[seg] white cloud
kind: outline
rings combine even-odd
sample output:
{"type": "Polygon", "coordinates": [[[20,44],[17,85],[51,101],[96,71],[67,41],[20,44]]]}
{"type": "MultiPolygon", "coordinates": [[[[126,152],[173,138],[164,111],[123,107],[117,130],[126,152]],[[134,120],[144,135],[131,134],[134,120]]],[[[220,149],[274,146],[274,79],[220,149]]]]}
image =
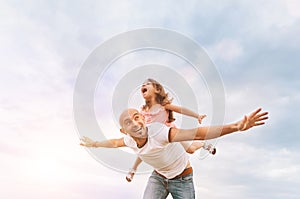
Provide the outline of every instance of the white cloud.
{"type": "Polygon", "coordinates": [[[300,2],[296,0],[285,0],[286,6],[287,4],[288,13],[292,16],[296,18],[299,18],[300,16],[300,2]]]}
{"type": "MultiPolygon", "coordinates": [[[[264,146],[258,147],[247,144],[245,141],[240,141],[232,140],[233,136],[241,137],[246,135],[233,135],[225,138],[220,138],[216,146],[218,150],[216,156],[209,156],[203,160],[199,160],[194,155],[191,162],[195,169],[195,183],[197,187],[199,197],[220,198],[231,198],[232,195],[239,196],[243,198],[253,198],[253,190],[257,190],[261,198],[269,198],[278,194],[283,194],[290,191],[295,182],[299,182],[300,164],[297,152],[294,152],[285,148],[280,148],[272,150],[268,150],[264,146]],[[270,182],[273,183],[274,189],[278,188],[277,193],[261,192],[260,191],[268,188],[270,182]],[[217,192],[212,192],[211,190],[220,190],[217,192]]],[[[290,192],[290,195],[296,194],[295,189],[294,192],[290,192]]]]}
{"type": "Polygon", "coordinates": [[[243,55],[243,48],[242,46],[237,40],[228,38],[224,38],[219,42],[210,47],[208,47],[209,51],[213,58],[214,59],[220,59],[223,61],[231,62],[237,59],[241,56],[243,55]]]}

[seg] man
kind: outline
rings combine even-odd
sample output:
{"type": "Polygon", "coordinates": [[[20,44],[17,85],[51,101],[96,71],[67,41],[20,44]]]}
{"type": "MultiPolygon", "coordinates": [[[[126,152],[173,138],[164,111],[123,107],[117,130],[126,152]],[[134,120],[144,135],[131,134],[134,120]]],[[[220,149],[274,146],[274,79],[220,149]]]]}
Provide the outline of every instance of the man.
{"type": "Polygon", "coordinates": [[[153,167],[154,170],[149,179],[144,195],[144,199],[155,199],[166,198],[170,192],[174,199],[179,198],[183,198],[187,199],[191,198],[195,198],[195,194],[193,182],[193,175],[188,156],[183,148],[178,142],[190,140],[205,140],[219,137],[239,131],[244,131],[256,126],[264,124],[264,120],[268,119],[268,113],[266,112],[261,113],[261,109],[258,109],[242,120],[238,122],[226,125],[220,126],[201,127],[193,129],[179,129],[165,126],[164,124],[158,123],[153,123],[147,126],[145,125],[144,118],[136,109],[127,109],[120,115],[119,122],[121,127],[120,131],[125,134],[125,137],[118,139],[113,139],[99,142],[95,142],[86,137],[83,136],[81,145],[88,147],[103,147],[112,148],[128,146],[133,149],[136,154],[145,162],[153,167]]]}

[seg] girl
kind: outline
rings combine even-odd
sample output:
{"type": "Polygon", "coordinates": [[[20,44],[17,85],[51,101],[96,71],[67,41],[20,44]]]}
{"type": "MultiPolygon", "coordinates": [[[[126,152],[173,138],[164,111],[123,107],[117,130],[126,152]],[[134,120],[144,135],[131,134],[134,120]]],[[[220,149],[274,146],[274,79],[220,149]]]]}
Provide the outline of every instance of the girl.
{"type": "MultiPolygon", "coordinates": [[[[168,93],[166,93],[162,85],[158,82],[152,79],[147,79],[143,84],[141,88],[141,92],[146,104],[142,106],[141,114],[142,113],[145,119],[146,124],[154,122],[158,122],[166,124],[168,126],[176,128],[173,122],[175,120],[173,116],[173,111],[198,119],[198,121],[201,125],[202,120],[207,115],[200,115],[188,109],[171,104],[172,100],[173,99],[169,99],[168,93]]],[[[211,145],[206,145],[205,142],[181,142],[187,153],[193,153],[197,150],[202,147],[207,150],[212,154],[216,154],[216,149],[211,145]]],[[[127,182],[131,182],[135,173],[137,168],[142,161],[140,158],[137,158],[133,166],[126,177],[127,182]]]]}

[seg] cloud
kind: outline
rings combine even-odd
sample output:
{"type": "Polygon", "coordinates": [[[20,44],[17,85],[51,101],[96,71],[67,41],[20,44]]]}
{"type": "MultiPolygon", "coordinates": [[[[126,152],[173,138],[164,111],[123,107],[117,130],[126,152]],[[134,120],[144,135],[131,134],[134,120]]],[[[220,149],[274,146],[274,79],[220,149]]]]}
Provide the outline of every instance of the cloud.
{"type": "Polygon", "coordinates": [[[220,138],[217,145],[218,154],[212,157],[210,156],[203,160],[200,160],[193,156],[192,161],[194,168],[198,168],[195,171],[195,176],[198,192],[198,196],[214,198],[228,198],[233,195],[245,198],[252,198],[256,195],[262,198],[276,197],[276,195],[283,195],[285,194],[291,198],[299,192],[295,189],[295,185],[300,182],[298,176],[300,163],[297,153],[288,149],[278,149],[268,150],[263,145],[259,146],[255,146],[246,143],[246,141],[239,142],[236,140],[232,140],[233,135],[228,137],[220,138]],[[209,191],[217,187],[218,187],[219,192],[213,192],[209,191]],[[276,189],[277,191],[273,192],[269,189],[276,189]],[[281,183],[285,184],[283,187],[281,183]]]}
{"type": "Polygon", "coordinates": [[[228,39],[225,38],[218,42],[214,45],[211,47],[209,47],[208,51],[211,52],[211,56],[212,55],[214,60],[216,59],[220,59],[223,61],[231,62],[243,55],[243,48],[239,42],[233,39],[228,39]]]}
{"type": "Polygon", "coordinates": [[[299,1],[293,0],[287,0],[285,1],[288,11],[288,13],[292,16],[296,18],[299,18],[300,16],[300,6],[299,1]]]}

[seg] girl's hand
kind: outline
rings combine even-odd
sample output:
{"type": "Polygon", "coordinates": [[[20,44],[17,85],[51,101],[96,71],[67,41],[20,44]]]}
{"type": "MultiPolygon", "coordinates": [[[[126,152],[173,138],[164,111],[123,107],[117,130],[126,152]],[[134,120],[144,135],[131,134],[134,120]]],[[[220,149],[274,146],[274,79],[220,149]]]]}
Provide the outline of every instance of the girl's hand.
{"type": "Polygon", "coordinates": [[[201,124],[203,119],[207,116],[205,115],[200,115],[199,114],[198,119],[199,124],[201,124]]]}

